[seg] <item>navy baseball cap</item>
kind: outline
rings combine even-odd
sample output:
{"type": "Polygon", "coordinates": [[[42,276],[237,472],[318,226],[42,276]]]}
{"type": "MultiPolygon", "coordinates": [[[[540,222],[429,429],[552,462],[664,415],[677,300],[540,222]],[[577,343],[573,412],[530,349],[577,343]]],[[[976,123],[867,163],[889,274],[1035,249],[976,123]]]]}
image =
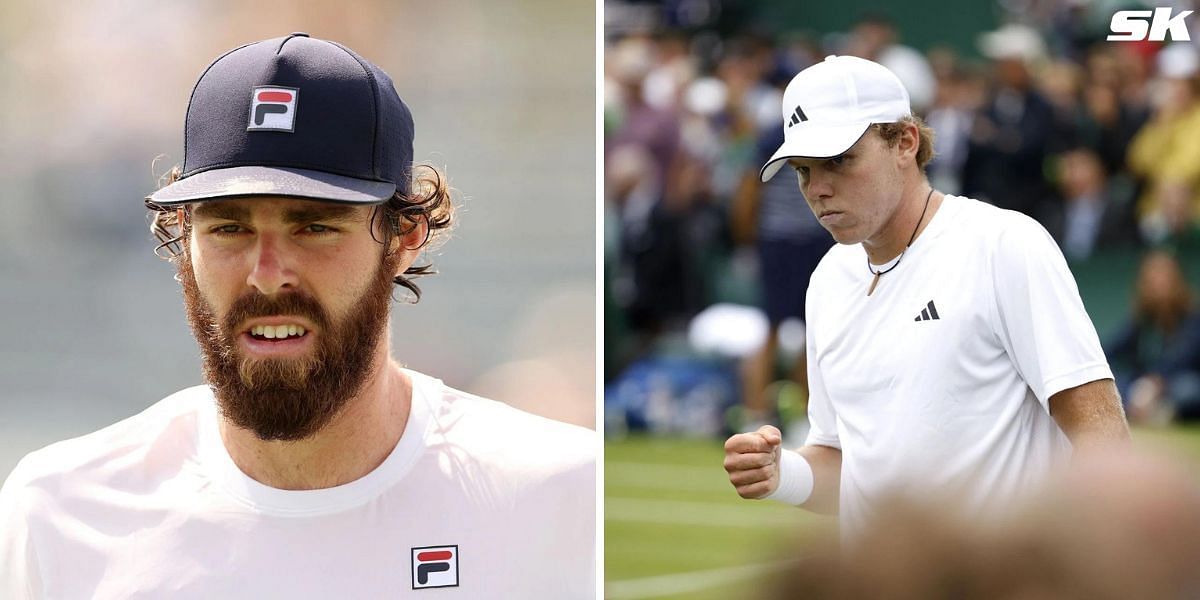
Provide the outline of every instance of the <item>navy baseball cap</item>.
{"type": "Polygon", "coordinates": [[[341,44],[309,37],[307,33],[294,33],[287,36],[248,44],[220,56],[208,67],[194,87],[186,115],[183,170],[179,179],[146,198],[160,207],[211,199],[264,195],[294,197],[345,203],[368,204],[388,201],[398,190],[407,194],[413,155],[414,125],[410,111],[398,95],[388,74],[341,44]]]}

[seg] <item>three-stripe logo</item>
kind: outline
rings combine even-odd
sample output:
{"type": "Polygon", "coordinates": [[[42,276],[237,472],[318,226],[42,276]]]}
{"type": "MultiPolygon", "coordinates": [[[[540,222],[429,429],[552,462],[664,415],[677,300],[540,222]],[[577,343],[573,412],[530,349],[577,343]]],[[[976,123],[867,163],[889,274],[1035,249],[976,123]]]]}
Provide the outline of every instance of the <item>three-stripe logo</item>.
{"type": "Polygon", "coordinates": [[[927,305],[913,321],[917,321],[940,320],[940,317],[934,304],[933,300],[930,300],[927,305]]]}
{"type": "Polygon", "coordinates": [[[808,120],[807,116],[799,105],[797,105],[789,121],[788,126],[789,128],[804,121],[808,120]]]}
{"type": "Polygon", "coordinates": [[[273,87],[257,87],[252,90],[252,100],[247,131],[273,131],[294,132],[296,111],[299,89],[295,88],[273,87]]]}
{"type": "Polygon", "coordinates": [[[412,562],[412,589],[451,587],[458,586],[458,545],[434,546],[411,548],[412,562]]]}

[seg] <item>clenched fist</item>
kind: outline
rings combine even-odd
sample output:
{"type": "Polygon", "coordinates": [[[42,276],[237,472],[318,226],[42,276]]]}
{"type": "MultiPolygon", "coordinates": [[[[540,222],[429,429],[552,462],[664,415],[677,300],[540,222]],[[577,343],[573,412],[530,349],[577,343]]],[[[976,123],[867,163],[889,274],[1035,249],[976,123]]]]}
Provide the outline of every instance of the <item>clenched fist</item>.
{"type": "Polygon", "coordinates": [[[768,496],[778,488],[780,480],[780,461],[782,437],[778,429],[769,425],[764,425],[754,432],[735,435],[726,440],[724,466],[729,475],[730,481],[741,497],[748,499],[758,499],[768,496]]]}

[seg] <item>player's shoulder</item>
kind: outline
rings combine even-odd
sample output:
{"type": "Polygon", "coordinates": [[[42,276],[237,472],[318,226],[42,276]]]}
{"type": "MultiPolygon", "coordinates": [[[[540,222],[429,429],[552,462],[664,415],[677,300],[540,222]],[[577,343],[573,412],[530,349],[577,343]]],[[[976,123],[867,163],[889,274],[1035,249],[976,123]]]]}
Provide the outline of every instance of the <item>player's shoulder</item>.
{"type": "Polygon", "coordinates": [[[410,371],[415,387],[428,403],[431,421],[427,433],[447,442],[478,461],[499,469],[537,471],[547,473],[594,469],[599,443],[598,434],[590,429],[561,422],[523,411],[507,404],[450,387],[438,379],[410,371]]]}
{"type": "Polygon", "coordinates": [[[203,407],[212,401],[211,390],[205,386],[197,386],[179,391],[159,401],[137,414],[88,434],[54,443],[28,454],[21,460],[5,482],[5,489],[28,488],[56,489],[62,491],[118,480],[129,471],[137,470],[144,475],[149,465],[162,465],[178,461],[194,450],[197,417],[203,407]]]}
{"type": "Polygon", "coordinates": [[[1059,245],[1041,223],[1028,215],[967,198],[955,197],[954,202],[958,207],[958,212],[946,228],[953,233],[943,236],[952,239],[951,254],[969,259],[991,277],[1003,279],[1010,276],[1027,277],[1031,265],[1054,265],[1053,270],[1063,276],[1053,280],[1065,282],[1071,279],[1059,245]]]}
{"type": "Polygon", "coordinates": [[[1043,238],[1049,235],[1041,224],[1030,216],[1020,212],[995,206],[991,204],[967,197],[947,195],[943,202],[943,208],[952,213],[948,229],[957,233],[960,239],[974,239],[989,245],[1011,242],[1018,239],[1043,238]]]}

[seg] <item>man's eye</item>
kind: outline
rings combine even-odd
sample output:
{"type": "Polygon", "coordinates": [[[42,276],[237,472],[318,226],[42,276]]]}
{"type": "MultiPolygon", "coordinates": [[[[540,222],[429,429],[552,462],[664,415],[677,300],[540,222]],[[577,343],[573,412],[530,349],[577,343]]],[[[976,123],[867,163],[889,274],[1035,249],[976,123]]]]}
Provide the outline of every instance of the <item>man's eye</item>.
{"type": "Polygon", "coordinates": [[[846,155],[840,155],[830,159],[830,162],[835,165],[838,166],[842,165],[848,158],[846,155]]]}
{"type": "Polygon", "coordinates": [[[309,233],[319,234],[328,233],[335,231],[335,229],[331,227],[325,225],[319,224],[310,224],[305,227],[305,231],[309,233]]]}
{"type": "Polygon", "coordinates": [[[211,229],[212,233],[224,235],[229,235],[239,233],[243,230],[240,225],[232,224],[227,224],[215,227],[211,229]]]}

